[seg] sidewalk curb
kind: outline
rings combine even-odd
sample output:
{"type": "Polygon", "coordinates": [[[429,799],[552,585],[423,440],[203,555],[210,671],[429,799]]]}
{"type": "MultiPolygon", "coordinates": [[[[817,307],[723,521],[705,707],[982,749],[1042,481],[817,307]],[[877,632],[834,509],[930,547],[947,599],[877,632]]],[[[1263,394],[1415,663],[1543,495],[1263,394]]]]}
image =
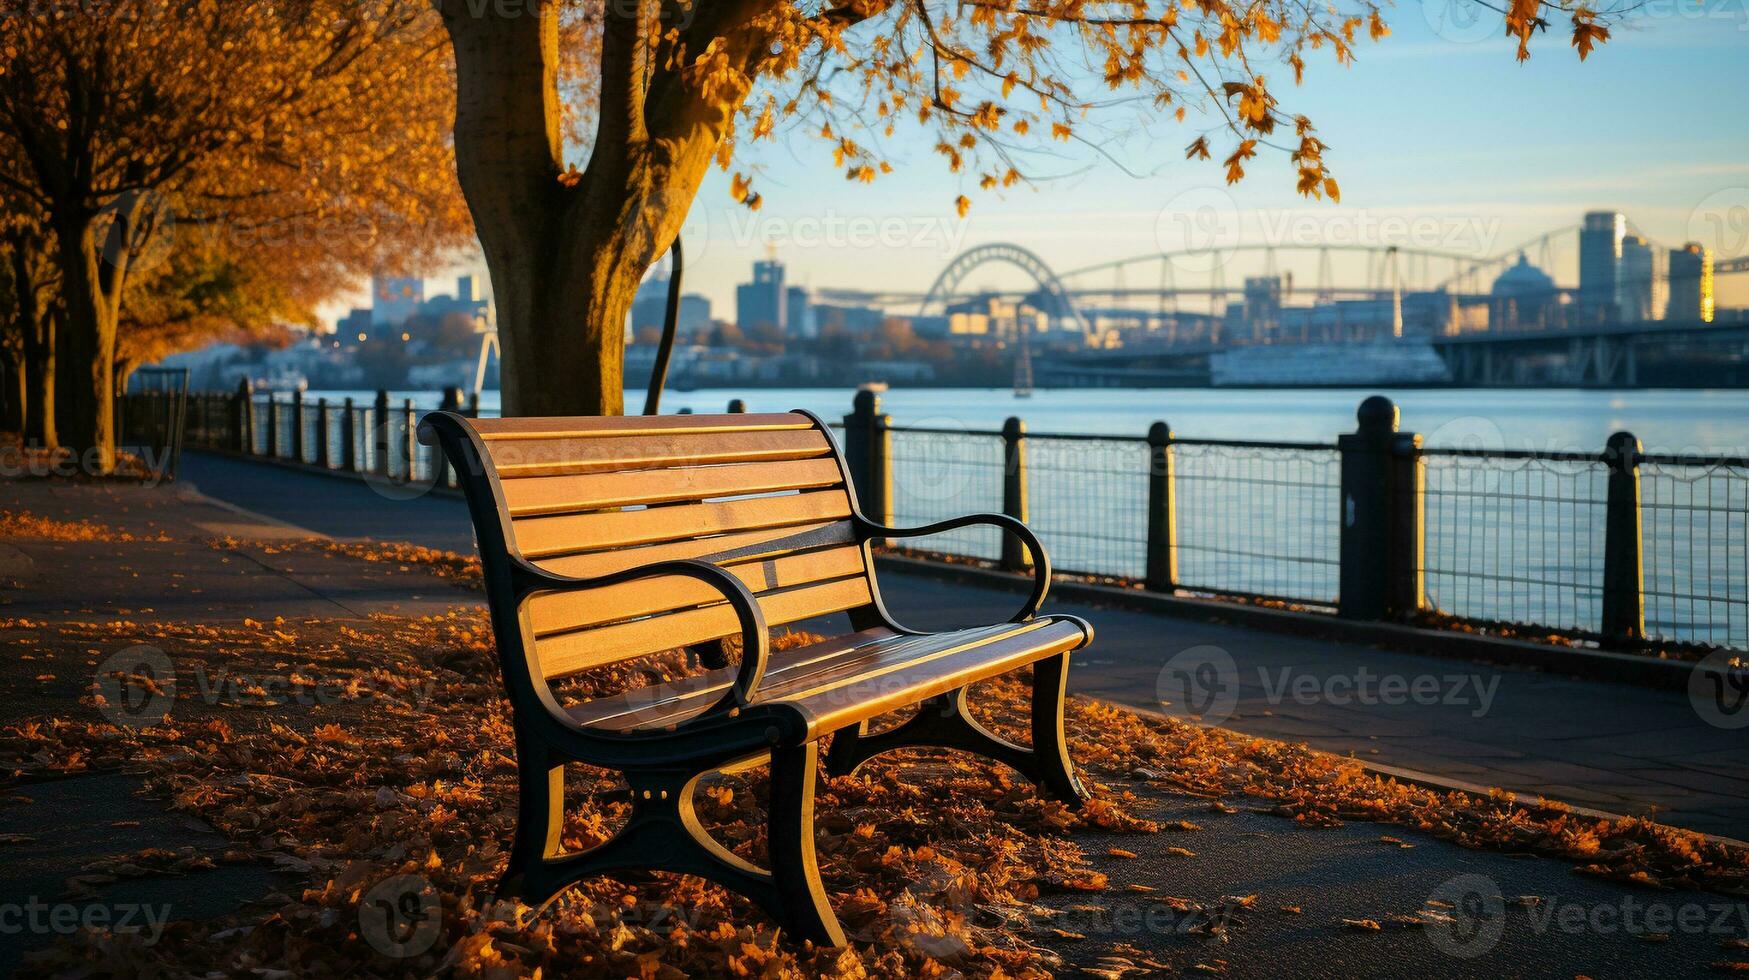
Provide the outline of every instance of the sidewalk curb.
{"type": "MultiPolygon", "coordinates": [[[[1341,619],[1331,615],[1278,609],[1233,602],[1174,595],[1054,578],[1050,587],[1055,597],[1309,637],[1544,671],[1549,673],[1687,693],[1694,663],[1562,646],[1481,634],[1430,629],[1400,624],[1341,619]]],[[[1030,591],[1032,575],[895,555],[876,555],[877,567],[1019,592],[1030,591]]]]}
{"type": "MultiPolygon", "coordinates": [[[[1216,725],[1200,725],[1161,711],[1092,695],[1084,695],[1088,699],[1115,709],[1131,712],[1149,718],[1174,721],[1227,732],[1241,737],[1267,740],[1293,745],[1304,745],[1312,751],[1354,763],[1374,775],[1433,790],[1459,792],[1470,795],[1486,797],[1495,792],[1512,793],[1518,800],[1538,794],[1494,787],[1405,767],[1367,761],[1359,758],[1319,749],[1304,742],[1270,736],[1256,735],[1216,725]]],[[[1643,818],[1689,833],[1695,834],[1713,843],[1749,851],[1749,841],[1659,822],[1656,814],[1648,814],[1643,818]]],[[[1612,822],[1639,818],[1593,807],[1558,801],[1577,815],[1612,822]]]]}

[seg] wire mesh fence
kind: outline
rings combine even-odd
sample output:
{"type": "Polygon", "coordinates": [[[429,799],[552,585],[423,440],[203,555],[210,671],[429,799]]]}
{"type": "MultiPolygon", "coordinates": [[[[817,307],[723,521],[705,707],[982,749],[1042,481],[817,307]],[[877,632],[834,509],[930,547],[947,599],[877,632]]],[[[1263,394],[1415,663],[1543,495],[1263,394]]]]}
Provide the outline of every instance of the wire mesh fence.
{"type": "Polygon", "coordinates": [[[1702,461],[1668,457],[1648,457],[1640,466],[1645,625],[1648,638],[1749,649],[1749,466],[1743,461],[1702,461]]]}
{"type": "Polygon", "coordinates": [[[1601,617],[1608,469],[1596,456],[1465,453],[1425,450],[1424,571],[1429,603],[1434,609],[1465,619],[1538,625],[1581,635],[1596,634],[1601,617]]]}
{"type": "MultiPolygon", "coordinates": [[[[1054,569],[1085,574],[1139,578],[1145,572],[1149,450],[1145,442],[1133,439],[1094,439],[1038,435],[1026,437],[1025,473],[1028,505],[1028,523],[1046,547],[1054,569]]],[[[1001,453],[1001,438],[993,440],[1001,453]]]]}
{"type": "Polygon", "coordinates": [[[1318,604],[1332,604],[1338,599],[1339,553],[1340,459],[1334,447],[1186,441],[1173,442],[1174,470],[1173,490],[1177,513],[1178,583],[1189,589],[1271,597],[1318,604]]]}
{"type": "MultiPolygon", "coordinates": [[[[920,525],[967,514],[1002,510],[1002,477],[1004,466],[1004,443],[998,433],[907,427],[891,428],[891,476],[894,496],[892,507],[894,520],[901,526],[920,525]]],[[[929,550],[995,560],[1001,553],[1001,531],[988,527],[968,527],[925,538],[910,539],[908,543],[929,550]]]]}

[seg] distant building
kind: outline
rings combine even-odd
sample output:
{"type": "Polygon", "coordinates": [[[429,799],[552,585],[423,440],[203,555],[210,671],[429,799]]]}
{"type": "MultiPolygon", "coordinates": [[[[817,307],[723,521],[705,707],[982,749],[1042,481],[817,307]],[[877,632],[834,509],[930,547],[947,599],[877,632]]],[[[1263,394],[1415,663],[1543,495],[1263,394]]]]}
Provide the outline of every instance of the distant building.
{"type": "Polygon", "coordinates": [[[372,323],[376,326],[396,329],[418,311],[424,300],[424,282],[422,278],[412,277],[391,277],[378,275],[372,277],[372,323]]]}
{"type": "Polygon", "coordinates": [[[1245,277],[1243,288],[1242,328],[1244,336],[1254,339],[1266,339],[1275,337],[1279,327],[1282,308],[1283,282],[1281,276],[1245,277]]]}
{"type": "Polygon", "coordinates": [[[788,299],[784,284],[784,266],[774,259],[755,261],[753,265],[753,281],[736,286],[736,311],[737,325],[744,333],[760,326],[774,327],[781,331],[786,328],[788,299]]]}
{"type": "MultiPolygon", "coordinates": [[[[667,301],[670,279],[665,275],[651,277],[641,285],[634,300],[629,326],[633,331],[647,327],[659,328],[665,325],[667,301]]],[[[691,336],[708,332],[711,328],[712,310],[710,300],[701,294],[682,293],[676,321],[678,334],[691,336]]]]}
{"type": "Polygon", "coordinates": [[[789,286],[785,292],[785,319],[783,324],[786,337],[811,338],[819,336],[818,323],[814,313],[811,294],[803,287],[789,286]]]}
{"type": "Polygon", "coordinates": [[[1665,320],[1712,323],[1715,314],[1713,262],[1711,250],[1692,242],[1670,252],[1668,262],[1669,299],[1665,316],[1665,320]]]}
{"type": "Polygon", "coordinates": [[[1616,300],[1619,317],[1624,322],[1644,322],[1656,319],[1662,308],[1662,282],[1656,274],[1657,254],[1647,239],[1637,234],[1628,234],[1622,239],[1620,259],[1617,268],[1616,300]]]}
{"type": "Polygon", "coordinates": [[[1623,242],[1626,232],[1626,218],[1620,213],[1612,210],[1585,213],[1579,235],[1579,250],[1580,278],[1578,300],[1582,318],[1588,322],[1615,322],[1619,317],[1617,282],[1623,242]]]}
{"type": "Polygon", "coordinates": [[[857,334],[869,334],[879,330],[886,318],[886,313],[880,308],[822,303],[811,305],[811,311],[818,331],[831,330],[857,334]]]}
{"type": "Polygon", "coordinates": [[[336,334],[343,344],[349,345],[365,341],[368,337],[373,323],[373,311],[369,308],[353,308],[347,315],[339,319],[336,325],[336,334]]]}
{"type": "Polygon", "coordinates": [[[1552,278],[1548,274],[1529,263],[1526,255],[1521,252],[1516,263],[1498,277],[1491,288],[1488,323],[1490,331],[1546,330],[1556,325],[1559,308],[1559,293],[1552,278]]]}

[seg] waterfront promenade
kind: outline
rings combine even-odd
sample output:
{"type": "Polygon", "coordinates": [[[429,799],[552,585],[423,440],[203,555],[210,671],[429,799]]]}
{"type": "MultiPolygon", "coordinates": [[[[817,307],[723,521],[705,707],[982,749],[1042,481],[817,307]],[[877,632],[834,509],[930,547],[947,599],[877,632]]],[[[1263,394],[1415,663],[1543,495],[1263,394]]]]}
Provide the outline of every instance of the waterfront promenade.
{"type": "MultiPolygon", "coordinates": [[[[1145,710],[1180,712],[1185,704],[1160,705],[1162,690],[1174,691],[1169,667],[1202,661],[1214,649],[1232,659],[1225,678],[1233,693],[1214,707],[1224,728],[1349,755],[1370,766],[1447,785],[1495,787],[1627,815],[1653,814],[1663,822],[1729,837],[1749,837],[1749,767],[1742,765],[1743,733],[1713,727],[1681,694],[1234,626],[1057,600],[1050,608],[1086,617],[1097,625],[1098,639],[1072,671],[1072,690],[1145,710]]],[[[361,481],[207,453],[190,453],[184,460],[184,481],[207,496],[302,531],[344,539],[401,541],[471,554],[472,533],[459,498],[438,494],[391,500],[361,481]]],[[[901,620],[926,628],[1007,615],[1016,599],[1007,593],[886,570],[880,580],[889,606],[901,620]]]]}

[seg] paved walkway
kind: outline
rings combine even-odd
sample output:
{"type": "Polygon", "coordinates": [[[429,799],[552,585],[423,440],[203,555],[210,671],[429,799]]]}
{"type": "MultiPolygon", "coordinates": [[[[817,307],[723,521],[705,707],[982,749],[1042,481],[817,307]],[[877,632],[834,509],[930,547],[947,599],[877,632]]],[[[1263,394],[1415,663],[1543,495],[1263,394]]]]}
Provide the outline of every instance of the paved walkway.
{"type": "MultiPolygon", "coordinates": [[[[1199,708],[1202,720],[1259,736],[1303,742],[1373,764],[1629,814],[1653,813],[1666,822],[1741,839],[1749,837],[1749,730],[1726,731],[1706,723],[1683,695],[1131,611],[1053,601],[1052,610],[1084,616],[1095,623],[1099,639],[1073,672],[1074,690],[1150,710],[1183,713],[1199,708]]],[[[406,541],[454,550],[472,550],[472,533],[458,498],[435,494],[395,501],[358,482],[209,454],[191,453],[184,460],[185,480],[212,497],[320,534],[406,541]]],[[[886,572],[881,585],[894,615],[923,628],[980,620],[1012,608],[1017,598],[1005,592],[886,572]]]]}

